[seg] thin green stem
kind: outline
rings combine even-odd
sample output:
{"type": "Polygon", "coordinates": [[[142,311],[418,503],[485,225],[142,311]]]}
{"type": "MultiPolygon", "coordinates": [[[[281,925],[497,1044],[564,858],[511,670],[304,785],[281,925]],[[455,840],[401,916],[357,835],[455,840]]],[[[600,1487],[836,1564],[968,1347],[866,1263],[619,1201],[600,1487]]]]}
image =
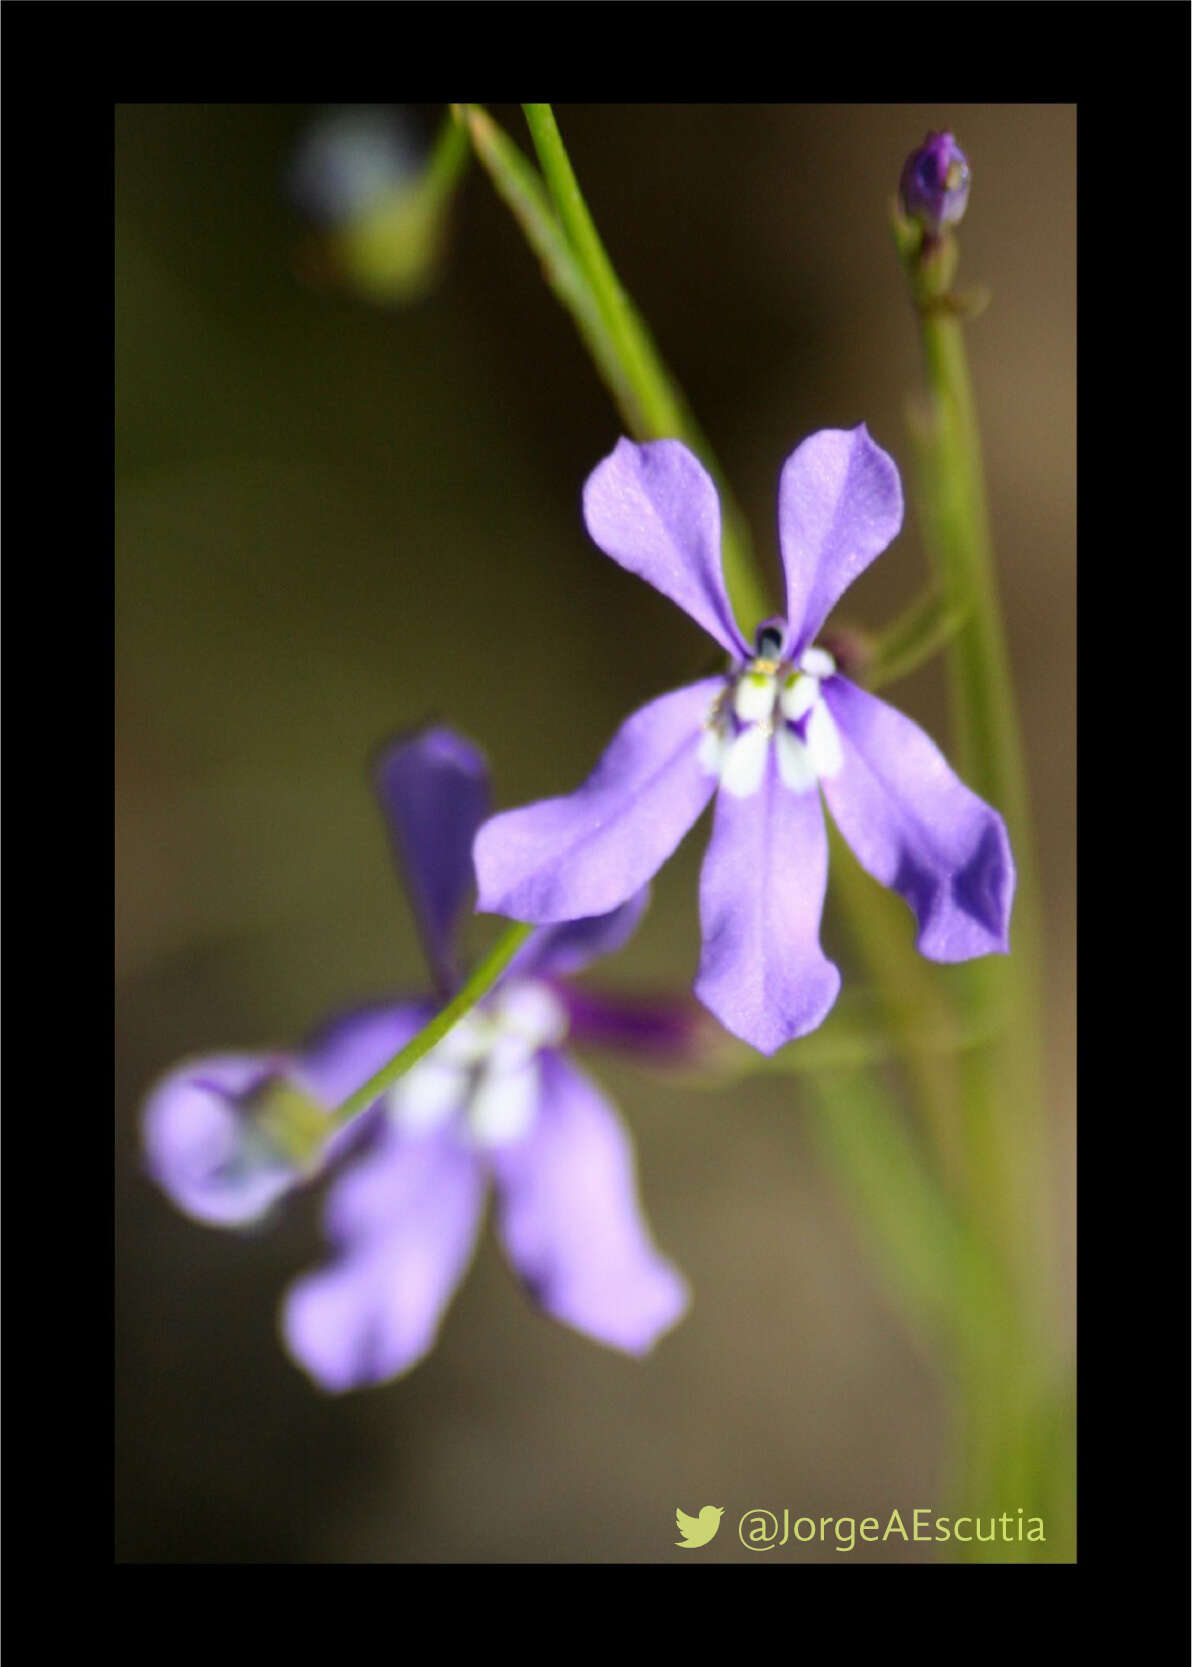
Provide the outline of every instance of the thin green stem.
{"type": "Polygon", "coordinates": [[[509,926],[474,970],[454,998],[378,1071],[350,1095],[331,1115],[331,1128],[340,1128],[369,1106],[436,1045],[490,990],[534,929],[533,925],[518,923],[509,926]]]}
{"type": "Polygon", "coordinates": [[[752,558],[748,524],[678,383],[664,363],[651,334],[613,268],[585,203],[550,104],[525,104],[523,110],[561,228],[586,277],[623,372],[636,397],[636,419],[631,426],[637,439],[680,438],[704,461],[717,483],[722,510],[722,557],[727,589],[746,637],[772,609],[765,585],[761,582],[752,558]]]}
{"type": "Polygon", "coordinates": [[[996,1331],[1003,1348],[1015,1353],[1016,1312],[995,1260],[923,1168],[918,1147],[898,1116],[892,1116],[879,1080],[869,1071],[818,1075],[810,1085],[807,1127],[817,1150],[850,1205],[861,1237],[871,1249],[882,1282],[913,1319],[915,1329],[934,1355],[955,1370],[963,1351],[958,1348],[957,1315],[988,1317],[994,1324],[983,1326],[983,1336],[996,1331]]]}
{"type": "Polygon", "coordinates": [[[928,390],[927,416],[914,424],[921,517],[925,541],[943,594],[968,612],[945,651],[953,702],[954,747],[963,779],[1005,814],[1018,869],[1010,959],[988,958],[962,970],[957,981],[976,1008],[996,1004],[1008,1018],[1005,1042],[969,1060],[966,1099],[976,1162],[991,1180],[983,1194],[999,1215],[995,1225],[1005,1253],[1018,1264],[1025,1287],[1038,1291],[1040,1265],[1049,1266],[1047,1181],[1051,1171],[1043,1083],[1041,934],[1037,879],[1023,748],[998,597],[978,426],[960,317],[920,297],[919,316],[928,390]]]}
{"type": "Polygon", "coordinates": [[[1056,1311],[1058,1284],[1052,1221],[1050,1130],[1044,1082],[1040,901],[1022,740],[998,595],[978,424],[964,337],[963,310],[948,303],[957,258],[953,237],[928,249],[897,220],[895,230],[919,319],[927,388],[926,408],[912,410],[920,520],[941,595],[966,614],[945,648],[954,724],[953,746],[964,779],[1005,815],[1016,860],[1017,884],[1009,958],[991,957],[953,970],[957,988],[972,1012],[998,1010],[1006,1021],[999,1037],[956,1060],[963,1090],[969,1207],[1013,1283],[1028,1343],[1019,1359],[992,1345],[987,1326],[968,1333],[964,1486],[975,1499],[1030,1495],[1048,1504],[1055,1526],[1061,1560],[1071,1546],[1070,1446],[1063,1316],[1056,1311]]]}
{"type": "Polygon", "coordinates": [[[470,159],[471,151],[467,135],[453,115],[449,113],[444,119],[431,150],[425,171],[422,188],[433,200],[440,200],[448,195],[464,172],[470,159]]]}
{"type": "Polygon", "coordinates": [[[653,344],[608,258],[580,190],[550,105],[525,103],[523,109],[558,220],[589,281],[598,306],[612,336],[631,384],[640,391],[646,425],[658,436],[678,436],[694,422],[673,380],[662,373],[653,344]]]}
{"type": "Polygon", "coordinates": [[[868,655],[861,669],[865,686],[875,689],[906,676],[927,662],[946,646],[966,622],[971,608],[966,600],[944,596],[934,585],[913,602],[898,616],[871,639],[868,655]]]}
{"type": "Polygon", "coordinates": [[[499,126],[484,111],[473,105],[456,106],[458,120],[465,126],[477,156],[538,257],[548,286],[572,317],[584,343],[629,428],[636,434],[646,429],[646,413],[582,267],[554,214],[550,198],[537,171],[499,126]]]}

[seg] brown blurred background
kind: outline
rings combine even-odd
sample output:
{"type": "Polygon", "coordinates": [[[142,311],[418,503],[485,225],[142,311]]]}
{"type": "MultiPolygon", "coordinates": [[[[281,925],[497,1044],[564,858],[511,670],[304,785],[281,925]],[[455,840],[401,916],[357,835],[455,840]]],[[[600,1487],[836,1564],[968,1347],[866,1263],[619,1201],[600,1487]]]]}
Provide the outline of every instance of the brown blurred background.
{"type": "MultiPolygon", "coordinates": [[[[689,1318],[640,1364],[539,1319],[509,1275],[489,1232],[429,1359],[400,1383],[337,1400],[316,1394],[279,1348],[274,1313],[284,1284],[321,1255],[316,1197],[299,1200],[271,1231],[236,1239],[188,1222],[139,1171],[137,1106],[154,1078],[186,1054],[295,1040],[332,1007],[423,983],[419,949],[367,786],[366,758],[384,735],[437,713],[486,746],[501,805],[577,786],[629,709],[702,670],[707,644],[667,603],[594,550],[578,515],[581,483],[620,432],[611,404],[507,213],[474,165],[456,202],[451,253],[436,292],[406,310],[374,310],[298,283],[281,172],[312,107],[137,105],[117,110],[118,731],[117,735],[118,1557],[132,1561],[675,1561],[673,1511],[723,1503],[726,1524],[703,1560],[748,1561],[730,1526],[750,1506],[837,1517],[943,1505],[946,1411],[939,1384],[884,1298],[848,1218],[811,1156],[796,1082],[693,1093],[619,1062],[589,1062],[634,1129],[649,1220],[695,1290],[689,1318]]],[[[558,106],[559,121],[606,245],[736,485],[767,563],[775,563],[775,492],[781,461],[810,430],[865,422],[909,476],[905,399],[918,383],[917,346],[886,216],[903,157],[930,128],[952,127],[974,168],[960,279],[990,285],[994,302],[970,332],[1004,600],[1036,808],[1048,931],[1046,972],[1059,1217],[1070,1256],[1074,1006],[1075,114],[1072,106],[558,106]]],[[[663,871],[639,939],[595,978],[621,987],[690,987],[704,823],[663,871]]],[[[912,505],[904,534],[846,599],[848,616],[877,626],[914,595],[926,575],[912,505]]],[[[888,694],[946,745],[943,678],[933,665],[888,694]]],[[[918,1561],[930,1546],[857,1545],[851,1561],[918,1561]]],[[[776,1553],[802,1562],[842,1560],[829,1544],[776,1553]]],[[[517,108],[492,110],[529,150],[517,108]]]]}

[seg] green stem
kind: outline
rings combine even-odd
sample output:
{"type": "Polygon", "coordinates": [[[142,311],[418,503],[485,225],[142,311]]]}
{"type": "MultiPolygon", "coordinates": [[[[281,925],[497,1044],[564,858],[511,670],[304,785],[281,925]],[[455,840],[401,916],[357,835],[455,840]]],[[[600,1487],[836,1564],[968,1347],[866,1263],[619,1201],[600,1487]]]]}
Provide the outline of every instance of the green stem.
{"type": "Polygon", "coordinates": [[[465,170],[472,152],[466,133],[452,114],[448,114],[441,125],[428,160],[421,189],[434,201],[439,202],[450,193],[465,170]]]}
{"type": "Polygon", "coordinates": [[[475,152],[539,259],[548,286],[573,319],[597,369],[628,426],[635,434],[645,429],[647,419],[637,391],[627,373],[617,347],[586,276],[554,214],[548,194],[536,170],[487,113],[472,105],[456,106],[458,121],[465,126],[475,152]]]}
{"type": "Polygon", "coordinates": [[[584,273],[623,374],[635,394],[630,428],[637,439],[681,438],[704,462],[718,485],[722,515],[722,557],[727,589],[747,639],[753,627],[772,611],[766,588],[760,581],[752,556],[748,524],[677,382],[664,363],[651,334],[613,268],[581,192],[550,104],[525,104],[523,109],[561,229],[584,273]]]}
{"type": "Polygon", "coordinates": [[[989,1317],[980,1334],[997,1334],[1001,1347],[1015,1354],[1016,1314],[997,1265],[922,1166],[917,1145],[891,1108],[878,1079],[869,1071],[819,1075],[810,1086],[807,1127],[821,1159],[850,1205],[861,1238],[869,1245],[881,1281],[912,1318],[914,1327],[934,1355],[955,1370],[959,1355],[957,1315],[989,1317]]]}
{"type": "Polygon", "coordinates": [[[965,1487],[973,1494],[1048,1497],[1062,1546],[1070,1543],[1071,1500],[1065,1490],[1071,1430],[1062,1409],[1067,1391],[1063,1317],[1055,1309],[1058,1291],[1050,1186],[1053,1167],[1044,1073],[1040,903],[1023,747],[998,596],[977,418],[965,346],[962,311],[947,304],[957,257],[953,238],[927,250],[895,224],[920,323],[928,395],[926,412],[914,412],[919,507],[924,539],[943,597],[967,615],[946,646],[946,658],[952,701],[955,754],[964,780],[1004,813],[1018,869],[1009,958],[991,957],[954,969],[955,984],[972,1012],[999,1011],[1006,1022],[997,1039],[959,1058],[968,1159],[969,1205],[1013,1282],[1029,1343],[1019,1359],[990,1347],[985,1331],[969,1333],[965,1487]]]}
{"type": "Polygon", "coordinates": [[[923,535],[944,595],[969,612],[945,649],[953,706],[954,746],[961,775],[969,785],[1004,813],[1018,870],[1009,959],[987,958],[960,971],[958,982],[976,1008],[997,1005],[1008,1018],[1005,1041],[969,1061],[967,1102],[977,1161],[993,1181],[984,1192],[1000,1213],[994,1226],[1032,1295],[1038,1293],[1040,1267],[1050,1268],[1047,1127],[1043,1079],[1041,934],[1038,890],[1024,756],[998,597],[978,427],[961,319],[923,295],[925,261],[918,269],[920,324],[929,400],[926,419],[914,425],[923,535]]]}
{"type": "Polygon", "coordinates": [[[643,327],[609,260],[579,188],[549,104],[523,104],[523,109],[560,225],[589,280],[597,304],[613,338],[630,383],[640,391],[646,425],[661,435],[677,435],[691,423],[690,415],[672,382],[659,372],[655,354],[643,327]]]}
{"type": "Polygon", "coordinates": [[[378,1071],[350,1095],[333,1113],[330,1121],[332,1129],[342,1127],[370,1105],[434,1047],[490,990],[534,929],[533,925],[519,923],[509,926],[474,970],[454,998],[378,1071]]]}
{"type": "Polygon", "coordinates": [[[970,609],[964,600],[944,596],[933,586],[880,632],[873,635],[862,671],[865,686],[875,689],[906,676],[934,657],[951,640],[966,621],[970,609]]]}

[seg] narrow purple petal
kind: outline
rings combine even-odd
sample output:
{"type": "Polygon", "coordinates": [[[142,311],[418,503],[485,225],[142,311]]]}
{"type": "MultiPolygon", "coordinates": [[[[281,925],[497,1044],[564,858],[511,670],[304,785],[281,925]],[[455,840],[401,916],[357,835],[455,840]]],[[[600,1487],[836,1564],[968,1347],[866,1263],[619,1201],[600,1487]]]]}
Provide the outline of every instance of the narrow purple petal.
{"type": "Polygon", "coordinates": [[[551,1316],[604,1343],[634,1354],[644,1354],[683,1314],[688,1300],[683,1279],[653,1246],[637,1197],[632,1148],[620,1120],[587,1078],[557,1052],[541,1054],[542,1096],[538,1120],[525,1140],[496,1150],[492,1157],[499,1205],[498,1230],[511,1262],[536,1302],[551,1316]]]}
{"type": "Polygon", "coordinates": [[[900,480],[893,460],[871,440],[864,423],[852,430],[824,430],[810,436],[786,459],[779,485],[779,535],[786,577],[788,618],[796,655],[810,644],[839,596],[896,536],[902,524],[903,504],[900,480]]]}
{"type": "Polygon", "coordinates": [[[561,985],[555,990],[568,1014],[570,1039],[578,1044],[622,1051],[642,1058],[674,1064],[696,1064],[715,1046],[720,1032],[704,1010],[687,995],[659,994],[614,994],[573,985],[561,985]]]}
{"type": "Polygon", "coordinates": [[[327,1215],[335,1237],[347,1248],[336,1260],[298,1280],[285,1295],[281,1319],[284,1341],[293,1358],[321,1387],[338,1392],[385,1381],[409,1369],[432,1348],[445,1309],[471,1257],[483,1212],[484,1172],[474,1156],[443,1135],[412,1141],[391,1130],[374,1151],[347,1170],[329,1194],[327,1215]]]}
{"type": "Polygon", "coordinates": [[[395,859],[406,885],[432,969],[441,988],[455,983],[455,962],[451,947],[452,923],[474,886],[471,853],[474,834],[491,809],[488,773],[482,753],[446,727],[435,727],[390,744],[378,757],[374,770],[376,789],[386,818],[395,859]]]}
{"type": "Polygon", "coordinates": [[[840,973],[820,949],[819,934],[828,867],[827,837],[818,792],[794,793],[781,782],[772,747],[760,788],[744,799],[723,791],[718,794],[712,836],[701,872],[700,901],[703,949],[695,993],[732,1033],[765,1054],[817,1028],[833,1005],[840,986],[840,973]]]}
{"type": "Polygon", "coordinates": [[[1002,817],[959,781],[934,743],[915,724],[887,704],[838,675],[824,684],[824,697],[838,724],[844,759],[842,771],[824,783],[825,795],[836,823],[862,866],[873,876],[902,895],[919,921],[918,949],[928,958],[950,962],[1008,950],[1008,925],[1016,873],[1002,817]]]}
{"type": "Polygon", "coordinates": [[[277,1075],[296,1075],[290,1062],[272,1056],[221,1055],[194,1060],[170,1073],[152,1090],[142,1113],[142,1134],[147,1170],[178,1207],[196,1220],[219,1226],[240,1226],[258,1219],[300,1179],[296,1164],[255,1130],[245,1097],[277,1075]]]}
{"type": "Polygon", "coordinates": [[[660,697],[631,716],[619,730],[588,781],[571,796],[547,800],[498,815],[481,827],[473,849],[479,890],[478,909],[525,921],[548,923],[603,915],[623,904],[650,879],[682,839],[712,795],[716,779],[702,768],[698,756],[703,724],[724,679],[708,679],[660,697]]]}
{"type": "Polygon", "coordinates": [[[720,510],[715,485],[699,461],[680,441],[668,439],[638,445],[621,438],[613,452],[590,474],[583,493],[584,516],[590,536],[605,553],[673,600],[736,658],[746,651],[725,590],[721,563],[720,510]]]}
{"type": "Polygon", "coordinates": [[[618,951],[634,933],[649,901],[650,889],[647,884],[626,902],[607,914],[542,927],[532,935],[507,970],[506,981],[513,977],[567,978],[574,975],[595,960],[618,951]]]}

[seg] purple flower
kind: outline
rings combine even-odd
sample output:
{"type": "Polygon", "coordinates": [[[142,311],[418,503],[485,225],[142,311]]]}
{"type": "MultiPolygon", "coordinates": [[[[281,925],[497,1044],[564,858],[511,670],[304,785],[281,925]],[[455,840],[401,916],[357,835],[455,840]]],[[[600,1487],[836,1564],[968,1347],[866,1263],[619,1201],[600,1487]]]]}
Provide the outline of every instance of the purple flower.
{"type": "Polygon", "coordinates": [[[900,197],[904,211],[909,218],[920,221],[931,236],[938,237],[942,229],[957,223],[965,212],[970,185],[970,169],[951,132],[929,132],[923,144],[909,155],[904,165],[900,181],[900,197]]]}
{"type": "Polygon", "coordinates": [[[819,930],[827,876],[827,841],[818,788],[863,868],[905,898],[919,920],[918,947],[929,958],[951,962],[1005,949],[1015,869],[1002,819],[958,781],[933,743],[906,718],[844,677],[814,638],[838,597],[898,533],[904,509],[896,466],[861,427],[813,434],[787,460],[780,480],[778,512],[788,615],[760,624],[750,648],[734,622],[720,567],[720,514],[714,484],[694,456],[674,439],[637,446],[623,439],[585,484],[584,511],[588,531],[602,550],[682,606],[732,656],[730,671],[658,698],[626,720],[588,781],[577,792],[498,815],[481,827],[474,849],[481,909],[540,924],[613,910],[653,876],[716,793],[715,820],[699,886],[703,947],[695,993],[729,1030],[765,1054],[819,1026],[836,999],[840,974],[820,948],[819,930]]]}
{"type": "MultiPolygon", "coordinates": [[[[282,1333],[293,1358],[323,1387],[338,1391],[384,1381],[412,1367],[433,1345],[443,1312],[473,1252],[490,1180],[496,1191],[498,1233],[517,1274],[542,1310],[601,1342],[641,1355],[683,1314],[688,1298],[682,1278],[654,1247],[638,1207],[631,1144],[615,1112],[560,1047],[569,1031],[581,1030],[560,979],[620,946],[634,930],[647,900],[643,887],[603,917],[543,928],[527,941],[495,991],[329,1146],[330,1156],[349,1155],[328,1192],[324,1217],[333,1259],[294,1283],[283,1302],[282,1333]]],[[[332,1108],[380,1068],[435,1013],[437,1000],[375,1005],[328,1024],[294,1059],[229,1057],[196,1062],[166,1079],[146,1105],[144,1130],[150,1170],[176,1202],[198,1218],[231,1226],[257,1217],[311,1172],[297,1160],[311,1105],[332,1108]],[[273,1094],[266,1131],[252,1114],[263,1086],[283,1077],[293,1086],[290,1101],[273,1094]]],[[[471,844],[491,802],[482,755],[449,730],[438,727],[392,745],[378,761],[377,786],[441,993],[459,983],[452,928],[472,888],[471,844]]],[[[677,1016],[668,1008],[656,1035],[646,1020],[647,1045],[673,1045],[677,1016]]],[[[609,1015],[588,991],[574,1011],[593,1010],[593,1030],[607,1039],[609,1015]]]]}

